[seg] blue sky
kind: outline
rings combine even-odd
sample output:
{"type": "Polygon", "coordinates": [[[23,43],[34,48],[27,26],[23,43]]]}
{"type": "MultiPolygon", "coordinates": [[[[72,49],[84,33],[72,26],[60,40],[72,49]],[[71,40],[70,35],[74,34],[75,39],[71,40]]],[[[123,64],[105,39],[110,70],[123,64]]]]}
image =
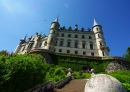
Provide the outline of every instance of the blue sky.
{"type": "Polygon", "coordinates": [[[9,52],[13,52],[18,44],[20,39],[24,37],[27,33],[28,34],[27,38],[28,37],[35,34],[36,32],[41,33],[48,35],[51,23],[54,21],[57,16],[59,16],[59,22],[61,27],[65,25],[67,29],[71,25],[73,29],[75,24],[78,24],[79,28],[84,27],[85,29],[92,28],[93,24],[93,19],[96,18],[97,22],[102,25],[105,38],[107,44],[110,48],[111,49],[110,54],[112,56],[122,56],[125,52],[128,46],[130,46],[130,0],[0,0],[0,51],[2,50],[6,50],[9,52]]]}

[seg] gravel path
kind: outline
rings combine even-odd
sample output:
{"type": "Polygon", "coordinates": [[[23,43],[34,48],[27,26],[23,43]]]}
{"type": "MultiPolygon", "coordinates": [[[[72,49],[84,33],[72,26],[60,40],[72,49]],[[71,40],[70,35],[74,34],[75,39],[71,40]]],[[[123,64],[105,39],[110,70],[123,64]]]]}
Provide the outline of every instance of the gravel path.
{"type": "Polygon", "coordinates": [[[84,88],[87,81],[86,79],[76,79],[72,80],[62,88],[60,89],[55,89],[56,92],[84,92],[84,88]]]}

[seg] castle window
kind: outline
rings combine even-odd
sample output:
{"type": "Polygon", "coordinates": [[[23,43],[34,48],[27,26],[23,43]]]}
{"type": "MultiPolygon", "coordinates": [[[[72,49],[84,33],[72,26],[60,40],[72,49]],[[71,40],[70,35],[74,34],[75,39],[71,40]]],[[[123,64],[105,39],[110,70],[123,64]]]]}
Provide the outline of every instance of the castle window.
{"type": "Polygon", "coordinates": [[[95,29],[98,31],[98,28],[95,29]]]}
{"type": "Polygon", "coordinates": [[[98,33],[98,38],[100,38],[100,35],[98,33]]]}
{"type": "Polygon", "coordinates": [[[64,36],[63,32],[61,36],[64,37],[64,36]]]}
{"type": "Polygon", "coordinates": [[[90,37],[89,35],[89,39],[92,39],[91,35],[90,37]]]}
{"type": "Polygon", "coordinates": [[[56,27],[57,27],[56,23],[55,26],[56,27]]]}
{"type": "Polygon", "coordinates": [[[86,52],[83,52],[83,55],[86,55],[86,52]]]}
{"type": "Polygon", "coordinates": [[[57,44],[57,40],[55,43],[55,47],[57,44]]]}
{"type": "Polygon", "coordinates": [[[100,43],[99,41],[100,45],[101,47],[102,45],[101,41],[100,43]]]}
{"type": "Polygon", "coordinates": [[[59,49],[59,52],[62,52],[62,49],[59,49]]]}
{"type": "Polygon", "coordinates": [[[55,31],[53,31],[53,34],[55,34],[55,31]]]}
{"type": "Polygon", "coordinates": [[[82,46],[82,48],[85,48],[85,43],[83,41],[82,46]]]}
{"type": "Polygon", "coordinates": [[[82,36],[83,40],[85,37],[83,34],[82,36]]]}
{"type": "Polygon", "coordinates": [[[63,41],[60,41],[60,46],[63,46],[63,41]]]}
{"type": "Polygon", "coordinates": [[[67,42],[67,47],[70,47],[70,42],[67,42]]]}
{"type": "Polygon", "coordinates": [[[50,45],[49,50],[51,50],[51,46],[50,45]]]}
{"type": "Polygon", "coordinates": [[[56,50],[57,49],[54,49],[54,53],[56,50]]]}
{"type": "Polygon", "coordinates": [[[75,35],[75,38],[78,38],[78,35],[75,35]]]}
{"type": "Polygon", "coordinates": [[[68,34],[68,37],[71,37],[71,34],[68,34]]]}
{"type": "Polygon", "coordinates": [[[57,33],[57,36],[59,36],[59,33],[57,33]]]}
{"type": "Polygon", "coordinates": [[[104,51],[102,51],[102,55],[104,56],[104,51]]]}
{"type": "Polygon", "coordinates": [[[94,52],[91,52],[91,56],[94,56],[94,52]]]}
{"type": "Polygon", "coordinates": [[[78,51],[75,51],[75,54],[78,54],[78,51]]]}
{"type": "Polygon", "coordinates": [[[90,49],[93,49],[93,44],[90,44],[90,49]]]}
{"type": "Polygon", "coordinates": [[[67,50],[67,53],[70,53],[70,50],[67,50]]]}
{"type": "Polygon", "coordinates": [[[30,48],[34,47],[33,46],[33,43],[31,43],[27,46],[30,48]]]}
{"type": "Polygon", "coordinates": [[[75,42],[75,48],[78,48],[78,42],[75,42]]]}
{"type": "Polygon", "coordinates": [[[41,44],[40,42],[39,47],[41,47],[42,43],[41,44]]]}

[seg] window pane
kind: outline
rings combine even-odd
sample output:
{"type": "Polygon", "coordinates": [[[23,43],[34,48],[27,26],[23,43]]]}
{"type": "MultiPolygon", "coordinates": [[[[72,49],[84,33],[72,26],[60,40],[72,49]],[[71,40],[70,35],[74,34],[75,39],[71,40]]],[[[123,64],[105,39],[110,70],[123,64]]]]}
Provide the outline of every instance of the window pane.
{"type": "Polygon", "coordinates": [[[75,48],[78,48],[78,42],[75,42],[75,48]]]}
{"type": "Polygon", "coordinates": [[[60,41],[60,46],[63,46],[63,41],[60,41]]]}
{"type": "Polygon", "coordinates": [[[90,49],[93,49],[93,44],[90,44],[90,49]]]}
{"type": "Polygon", "coordinates": [[[82,43],[82,48],[85,48],[85,43],[82,43]]]}
{"type": "Polygon", "coordinates": [[[83,40],[85,37],[83,34],[82,36],[83,40]]]}
{"type": "Polygon", "coordinates": [[[67,42],[67,47],[70,47],[70,42],[67,42]]]}

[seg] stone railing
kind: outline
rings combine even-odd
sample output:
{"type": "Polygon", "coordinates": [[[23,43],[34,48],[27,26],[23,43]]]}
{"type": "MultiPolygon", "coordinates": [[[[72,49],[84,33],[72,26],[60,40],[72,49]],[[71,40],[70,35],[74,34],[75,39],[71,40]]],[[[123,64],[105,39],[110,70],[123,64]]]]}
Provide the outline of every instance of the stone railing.
{"type": "Polygon", "coordinates": [[[24,92],[53,92],[54,88],[54,84],[53,83],[49,81],[50,82],[47,82],[37,86],[26,91],[24,92]]]}
{"type": "Polygon", "coordinates": [[[61,88],[71,81],[72,79],[72,77],[70,76],[68,77],[63,79],[54,84],[56,86],[54,87],[60,89],[61,88]]]}

